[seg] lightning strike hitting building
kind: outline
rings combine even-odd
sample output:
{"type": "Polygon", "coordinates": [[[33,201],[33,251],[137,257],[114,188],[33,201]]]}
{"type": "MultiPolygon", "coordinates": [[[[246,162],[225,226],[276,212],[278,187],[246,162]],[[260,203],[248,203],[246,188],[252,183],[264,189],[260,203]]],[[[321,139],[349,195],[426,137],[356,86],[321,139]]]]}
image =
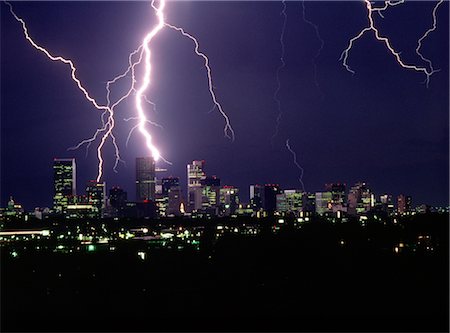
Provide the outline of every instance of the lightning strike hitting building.
{"type": "Polygon", "coordinates": [[[155,111],[155,104],[149,100],[145,94],[152,82],[151,42],[165,26],[178,31],[195,43],[195,53],[204,59],[207,72],[208,86],[214,105],[219,111],[225,120],[224,135],[234,141],[235,135],[228,116],[217,99],[213,87],[211,70],[208,57],[204,53],[199,51],[199,44],[197,39],[180,28],[165,22],[164,12],[166,0],[157,1],[151,0],[151,6],[157,18],[157,24],[145,36],[141,45],[129,55],[128,66],[124,72],[106,83],[106,96],[107,104],[103,105],[91,96],[76,74],[76,68],[72,60],[63,57],[52,55],[47,49],[37,44],[30,36],[24,20],[16,15],[10,3],[5,2],[9,7],[10,11],[16,20],[21,23],[25,37],[32,46],[43,53],[52,61],[58,61],[70,66],[72,79],[88,101],[97,109],[102,112],[101,117],[101,127],[97,129],[92,137],[84,140],[69,149],[77,149],[86,144],[86,153],[91,145],[101,136],[100,142],[97,148],[98,168],[97,181],[102,180],[104,163],[103,156],[103,147],[110,137],[115,150],[115,162],[112,170],[116,171],[118,164],[122,160],[116,138],[114,134],[115,120],[115,108],[134,93],[137,116],[124,119],[125,121],[134,120],[139,122],[130,131],[126,141],[127,146],[131,135],[135,129],[139,130],[145,140],[146,147],[155,161],[161,159],[167,163],[172,164],[162,157],[160,152],[153,143],[153,139],[145,125],[150,124],[162,128],[162,126],[148,119],[144,109],[143,102],[150,103],[155,111]],[[111,86],[129,75],[131,76],[131,84],[126,93],[112,103],[111,98],[111,86]],[[139,65],[143,66],[144,70],[140,80],[137,79],[136,67],[139,65]],[[137,54],[137,60],[134,59],[137,54]]]}
{"type": "MultiPolygon", "coordinates": [[[[147,117],[144,103],[150,104],[155,111],[155,105],[145,94],[154,83],[152,79],[152,42],[164,28],[169,28],[179,33],[194,43],[194,53],[203,59],[207,77],[208,87],[213,104],[213,110],[217,109],[225,120],[224,135],[234,141],[235,134],[228,116],[219,102],[213,87],[212,72],[209,59],[200,49],[198,40],[183,29],[165,22],[165,12],[166,0],[151,0],[151,6],[157,19],[155,26],[144,36],[141,44],[137,49],[130,53],[126,70],[106,83],[106,105],[102,104],[88,92],[79,77],[74,62],[68,58],[53,54],[45,48],[34,41],[30,35],[24,20],[15,13],[12,6],[9,2],[5,2],[14,18],[20,23],[26,40],[36,49],[41,52],[52,61],[62,63],[70,68],[71,78],[86,99],[93,107],[101,112],[101,125],[95,132],[92,137],[82,141],[70,149],[77,149],[86,144],[86,153],[90,146],[99,139],[97,150],[98,165],[97,182],[102,179],[104,166],[103,151],[106,143],[109,139],[114,148],[115,157],[114,172],[122,160],[114,131],[116,119],[115,114],[117,107],[130,96],[134,97],[136,115],[123,119],[127,121],[137,121],[136,125],[131,128],[126,141],[126,146],[134,131],[138,130],[144,139],[146,147],[151,155],[156,160],[161,159],[170,164],[161,154],[153,142],[153,137],[147,129],[147,124],[161,128],[163,127],[147,117]],[[111,89],[113,85],[130,76],[129,89],[113,102],[111,96],[111,89]]],[[[381,35],[375,24],[373,14],[377,12],[382,19],[389,8],[403,4],[405,0],[385,1],[382,7],[377,7],[368,0],[363,0],[367,10],[368,25],[349,41],[340,58],[344,67],[351,73],[355,73],[348,63],[350,52],[356,41],[367,33],[372,32],[377,40],[384,43],[389,52],[401,67],[425,74],[427,87],[431,76],[440,70],[435,69],[431,60],[424,56],[422,49],[425,39],[437,29],[437,10],[444,0],[439,0],[434,7],[432,13],[432,26],[417,40],[416,54],[426,65],[419,65],[407,64],[393,47],[389,38],[381,35]]],[[[273,96],[278,111],[276,122],[275,131],[271,139],[272,145],[279,132],[280,123],[282,116],[282,107],[279,95],[281,88],[280,74],[286,65],[284,58],[285,54],[284,38],[287,22],[286,2],[282,0],[282,9],[279,15],[283,18],[279,42],[281,47],[280,63],[276,70],[276,89],[273,96]]],[[[318,26],[306,18],[306,11],[304,2],[302,2],[302,16],[304,21],[314,28],[317,38],[321,42],[313,61],[315,83],[318,88],[316,61],[320,55],[324,46],[324,42],[319,33],[318,26]]],[[[295,165],[301,172],[300,181],[302,185],[303,170],[297,162],[296,154],[291,148],[287,139],[286,147],[293,156],[295,165]]]]}

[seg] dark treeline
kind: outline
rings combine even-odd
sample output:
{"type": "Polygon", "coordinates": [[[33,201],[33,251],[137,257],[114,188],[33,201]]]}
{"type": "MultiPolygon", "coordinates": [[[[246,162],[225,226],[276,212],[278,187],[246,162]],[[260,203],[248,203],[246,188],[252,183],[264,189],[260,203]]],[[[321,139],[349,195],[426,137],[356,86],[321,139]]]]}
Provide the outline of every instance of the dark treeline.
{"type": "MultiPolygon", "coordinates": [[[[63,253],[25,249],[16,259],[9,255],[10,245],[2,247],[2,308],[2,331],[12,331],[265,331],[448,331],[448,215],[418,215],[401,219],[396,224],[371,221],[364,226],[355,221],[334,224],[318,219],[296,227],[288,221],[275,233],[276,219],[270,219],[254,222],[260,224],[260,234],[251,236],[228,232],[216,240],[215,225],[225,221],[177,221],[180,225],[193,224],[206,226],[198,250],[186,246],[183,250],[171,249],[151,249],[145,261],[136,256],[145,244],[141,241],[130,241],[118,245],[114,252],[104,251],[63,253]],[[430,242],[422,246],[416,242],[421,235],[430,236],[430,242]],[[392,247],[401,242],[405,244],[404,250],[397,254],[392,247]],[[426,250],[426,245],[433,246],[433,251],[426,250]]],[[[252,222],[247,220],[229,222],[237,225],[252,222]]],[[[135,221],[137,227],[144,221],[135,221]]]]}

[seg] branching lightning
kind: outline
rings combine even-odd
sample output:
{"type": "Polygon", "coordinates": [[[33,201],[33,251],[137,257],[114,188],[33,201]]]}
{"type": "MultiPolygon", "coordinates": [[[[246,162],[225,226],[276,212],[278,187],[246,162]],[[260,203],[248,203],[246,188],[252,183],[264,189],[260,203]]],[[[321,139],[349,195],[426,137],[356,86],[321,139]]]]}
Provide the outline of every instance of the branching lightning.
{"type": "Polygon", "coordinates": [[[276,103],[278,112],[276,120],[275,131],[271,138],[272,146],[274,140],[278,134],[281,120],[282,116],[282,110],[281,101],[279,95],[281,89],[281,85],[280,72],[284,69],[286,65],[284,60],[285,52],[284,36],[286,28],[287,23],[287,19],[286,6],[285,0],[282,0],[282,10],[279,16],[283,16],[283,20],[281,32],[279,41],[281,46],[280,63],[276,70],[276,81],[277,85],[274,94],[273,98],[276,103]]]}
{"type": "Polygon", "coordinates": [[[234,141],[235,135],[234,131],[231,125],[229,118],[225,112],[224,112],[222,107],[220,103],[218,102],[214,91],[212,78],[211,69],[209,65],[209,59],[204,53],[199,50],[199,42],[195,37],[188,33],[182,28],[177,27],[168,23],[165,23],[165,27],[166,26],[181,33],[185,37],[189,38],[193,42],[195,46],[194,51],[199,57],[203,58],[204,62],[204,67],[206,68],[208,83],[209,91],[214,105],[210,112],[217,108],[224,119],[226,123],[224,129],[224,133],[226,137],[234,141]]]}
{"type": "Polygon", "coordinates": [[[317,61],[324,47],[325,43],[323,39],[320,34],[318,25],[314,23],[306,18],[306,14],[305,1],[302,1],[302,15],[303,21],[307,23],[309,25],[314,29],[316,36],[320,43],[320,46],[312,60],[314,81],[317,88],[318,88],[320,92],[321,90],[318,80],[317,73],[317,61]]]}
{"type": "Polygon", "coordinates": [[[30,36],[24,20],[17,16],[9,2],[5,2],[9,7],[10,11],[14,17],[21,25],[26,39],[32,46],[46,55],[50,60],[61,62],[70,66],[72,79],[88,101],[97,109],[101,111],[101,125],[90,138],[83,140],[68,150],[74,150],[86,145],[86,155],[88,152],[90,145],[100,137],[100,142],[97,148],[98,168],[97,181],[101,181],[103,174],[103,162],[102,151],[107,140],[110,137],[115,150],[115,162],[113,168],[115,172],[119,162],[124,162],[121,158],[114,131],[115,123],[114,113],[116,107],[133,94],[137,115],[123,120],[127,121],[134,120],[138,122],[130,131],[126,141],[126,146],[134,130],[138,129],[144,138],[146,146],[155,161],[161,159],[167,163],[172,164],[164,159],[152,141],[152,137],[145,127],[147,123],[157,127],[163,127],[147,118],[144,111],[143,101],[151,105],[156,112],[156,105],[145,94],[151,83],[152,66],[150,45],[152,41],[165,26],[178,31],[195,43],[195,53],[204,59],[207,72],[208,86],[214,105],[213,109],[217,108],[225,120],[226,124],[224,130],[224,135],[234,141],[235,135],[228,116],[217,99],[213,87],[211,70],[208,57],[204,53],[199,51],[199,44],[196,38],[186,32],[181,28],[166,23],[164,18],[165,0],[152,0],[151,5],[157,18],[157,24],[144,37],[141,45],[129,55],[127,69],[121,74],[106,82],[106,105],[102,105],[93,98],[77,76],[75,64],[69,59],[51,54],[47,49],[37,44],[30,36]],[[130,75],[131,83],[128,90],[113,103],[111,99],[111,85],[130,75]],[[144,68],[141,80],[137,80],[136,69],[138,65],[144,68]]]}
{"type": "Polygon", "coordinates": [[[423,40],[428,37],[428,35],[437,29],[437,18],[436,13],[438,8],[444,1],[445,0],[440,0],[433,9],[432,13],[433,21],[432,27],[427,30],[424,34],[418,41],[416,49],[416,52],[422,60],[428,64],[430,68],[431,72],[436,72],[440,70],[435,70],[432,63],[429,59],[424,57],[420,50],[421,49],[423,40]]]}
{"type": "Polygon", "coordinates": [[[297,160],[297,155],[295,151],[291,148],[289,141],[289,139],[287,139],[286,142],[286,147],[293,157],[293,162],[300,172],[299,178],[298,179],[301,185],[303,193],[305,190],[305,189],[303,181],[304,170],[300,165],[297,160]]]}
{"type": "MultiPolygon", "coordinates": [[[[400,56],[400,52],[397,52],[392,46],[389,38],[381,36],[379,30],[375,26],[373,15],[374,12],[378,12],[382,17],[382,12],[391,6],[394,6],[405,2],[401,0],[396,2],[392,1],[385,1],[384,7],[376,8],[372,8],[372,3],[368,0],[364,0],[368,13],[369,26],[364,28],[354,37],[350,39],[349,43],[347,48],[342,52],[340,60],[342,60],[343,65],[347,70],[353,74],[355,73],[348,64],[348,59],[349,53],[354,44],[354,42],[361,38],[366,32],[373,31],[375,38],[380,41],[383,42],[389,51],[395,58],[398,64],[405,69],[409,69],[424,73],[426,77],[425,81],[428,87],[430,77],[437,71],[432,68],[428,69],[425,67],[414,65],[406,64],[400,56]]],[[[419,48],[420,50],[421,41],[426,37],[427,33],[420,39],[419,48]]],[[[435,10],[433,13],[435,14],[435,10]]]]}
{"type": "MultiPolygon", "coordinates": [[[[71,70],[71,77],[79,89],[84,95],[85,98],[97,109],[103,111],[102,118],[104,120],[104,114],[108,114],[108,121],[102,129],[97,130],[94,136],[96,138],[101,132],[106,131],[105,135],[111,135],[112,133],[112,128],[114,127],[113,110],[107,105],[101,105],[92,97],[76,75],[76,68],[72,60],[59,56],[52,55],[49,51],[35,42],[30,36],[24,20],[17,16],[9,2],[5,2],[9,7],[11,13],[17,21],[21,23],[24,35],[26,39],[33,47],[46,55],[50,60],[60,62],[70,66],[71,70]]],[[[102,168],[103,160],[101,154],[100,147],[98,151],[99,165],[99,170],[97,178],[98,182],[102,176],[102,168]]],[[[116,150],[116,166],[120,158],[119,151],[115,141],[115,137],[111,136],[116,150]]],[[[102,146],[107,137],[108,136],[102,138],[102,146]]],[[[82,144],[92,142],[92,140],[86,140],[82,144]]]]}

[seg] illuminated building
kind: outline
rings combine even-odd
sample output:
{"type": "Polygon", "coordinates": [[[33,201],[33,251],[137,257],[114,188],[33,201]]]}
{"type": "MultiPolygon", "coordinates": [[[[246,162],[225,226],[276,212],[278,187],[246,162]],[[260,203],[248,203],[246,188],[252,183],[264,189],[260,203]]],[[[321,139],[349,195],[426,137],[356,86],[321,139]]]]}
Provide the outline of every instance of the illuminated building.
{"type": "Polygon", "coordinates": [[[320,215],[322,215],[329,212],[332,212],[332,192],[316,192],[315,197],[315,205],[316,213],[320,215]]]}
{"type": "Polygon", "coordinates": [[[410,196],[406,196],[402,194],[397,197],[398,213],[403,214],[407,214],[411,212],[412,208],[412,197],[410,196]]]}
{"type": "Polygon", "coordinates": [[[92,218],[96,218],[100,217],[100,212],[97,207],[91,204],[88,204],[77,203],[73,204],[69,204],[66,209],[65,217],[69,219],[92,218]]]}
{"type": "Polygon", "coordinates": [[[233,186],[223,186],[220,190],[221,215],[226,216],[234,215],[239,206],[239,199],[238,195],[239,189],[233,186]]]}
{"type": "Polygon", "coordinates": [[[181,189],[178,185],[177,187],[172,187],[169,189],[168,196],[168,204],[167,213],[166,211],[167,216],[179,216],[183,214],[183,208],[181,207],[183,203],[182,200],[181,189]]]}
{"type": "Polygon", "coordinates": [[[18,203],[14,201],[14,200],[11,195],[9,202],[8,200],[8,202],[7,207],[5,211],[5,216],[8,218],[14,218],[18,219],[22,218],[23,214],[24,214],[24,210],[21,204],[18,203]]]}
{"type": "Polygon", "coordinates": [[[202,187],[202,210],[209,213],[213,215],[217,215],[220,204],[220,179],[215,176],[211,177],[206,177],[201,181],[202,187]]]}
{"type": "Polygon", "coordinates": [[[315,197],[315,193],[304,193],[302,199],[302,212],[307,213],[315,213],[316,210],[315,205],[316,204],[315,197]]]}
{"type": "Polygon", "coordinates": [[[70,197],[76,196],[76,169],[75,158],[69,159],[54,159],[53,167],[54,179],[54,186],[53,209],[58,213],[63,213],[67,207],[69,203],[70,197]]]}
{"type": "Polygon", "coordinates": [[[104,182],[99,182],[92,180],[88,182],[86,189],[86,193],[87,201],[88,205],[92,205],[94,207],[97,217],[101,217],[104,209],[105,209],[106,197],[106,186],[104,182]]]}
{"type": "Polygon", "coordinates": [[[285,190],[281,193],[276,195],[276,210],[283,213],[290,212],[298,212],[302,211],[302,204],[303,192],[296,190],[285,190]]]}
{"type": "Polygon", "coordinates": [[[179,178],[177,177],[166,177],[161,180],[161,192],[156,194],[156,205],[158,212],[159,216],[176,216],[180,215],[181,196],[179,178]]]}
{"type": "Polygon", "coordinates": [[[265,184],[264,186],[260,185],[250,185],[250,200],[252,207],[255,211],[263,210],[268,213],[272,213],[276,210],[277,198],[277,194],[281,194],[281,190],[278,184],[265,184]]]}
{"type": "Polygon", "coordinates": [[[206,177],[204,170],[205,160],[194,160],[192,163],[187,165],[187,171],[188,193],[188,197],[187,208],[189,212],[200,210],[202,207],[202,182],[206,177]]]}
{"type": "Polygon", "coordinates": [[[264,195],[264,187],[260,185],[256,184],[257,185],[250,185],[250,203],[254,211],[258,211],[263,208],[262,207],[262,202],[264,195]]]}
{"type": "Polygon", "coordinates": [[[350,190],[348,196],[348,213],[352,215],[363,214],[369,212],[374,205],[374,197],[369,188],[365,182],[357,182],[350,190]]]}
{"type": "Polygon", "coordinates": [[[326,190],[332,194],[331,203],[331,207],[333,212],[341,211],[347,211],[346,189],[346,184],[337,183],[334,183],[330,184],[326,184],[326,190]]]}
{"type": "Polygon", "coordinates": [[[153,201],[155,200],[155,187],[156,183],[155,174],[155,160],[151,157],[140,157],[136,159],[136,202],[142,202],[150,200],[153,201]]]}
{"type": "Polygon", "coordinates": [[[393,213],[394,209],[394,205],[392,199],[392,195],[385,194],[380,196],[380,201],[382,209],[382,210],[390,215],[393,213]]]}

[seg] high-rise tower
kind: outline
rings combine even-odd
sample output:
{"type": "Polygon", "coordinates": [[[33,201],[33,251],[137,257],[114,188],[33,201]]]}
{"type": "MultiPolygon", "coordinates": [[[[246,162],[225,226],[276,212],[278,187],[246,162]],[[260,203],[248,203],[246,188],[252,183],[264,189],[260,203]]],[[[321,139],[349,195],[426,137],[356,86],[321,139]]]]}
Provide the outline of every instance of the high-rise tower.
{"type": "Polygon", "coordinates": [[[205,161],[203,160],[194,160],[192,163],[187,165],[188,194],[188,200],[187,204],[188,211],[192,212],[194,210],[198,210],[202,208],[202,181],[207,177],[204,171],[204,167],[205,161]]]}
{"type": "Polygon", "coordinates": [[[56,212],[61,213],[65,211],[69,202],[70,198],[76,196],[76,164],[74,158],[68,159],[61,159],[55,158],[53,163],[54,181],[54,188],[53,207],[56,212]]]}
{"type": "Polygon", "coordinates": [[[155,160],[151,157],[140,157],[136,159],[136,202],[143,202],[148,200],[155,201],[155,187],[156,183],[155,174],[155,160]]]}

